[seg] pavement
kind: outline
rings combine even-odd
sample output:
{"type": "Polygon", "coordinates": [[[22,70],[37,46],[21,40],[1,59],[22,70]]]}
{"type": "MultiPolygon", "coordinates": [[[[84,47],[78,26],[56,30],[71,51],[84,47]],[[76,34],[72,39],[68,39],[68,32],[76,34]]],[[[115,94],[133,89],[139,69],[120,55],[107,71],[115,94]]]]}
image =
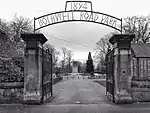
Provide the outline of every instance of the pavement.
{"type": "MultiPolygon", "coordinates": [[[[0,105],[0,113],[150,113],[150,103],[138,103],[121,105],[117,105],[108,101],[108,100],[105,95],[105,87],[102,86],[94,82],[90,79],[65,79],[58,83],[53,86],[54,88],[54,96],[53,100],[46,103],[47,104],[39,105],[29,105],[13,104],[5,105],[7,104],[0,105]]],[[[70,75],[73,76],[77,76],[81,77],[81,75],[70,75]]]]}

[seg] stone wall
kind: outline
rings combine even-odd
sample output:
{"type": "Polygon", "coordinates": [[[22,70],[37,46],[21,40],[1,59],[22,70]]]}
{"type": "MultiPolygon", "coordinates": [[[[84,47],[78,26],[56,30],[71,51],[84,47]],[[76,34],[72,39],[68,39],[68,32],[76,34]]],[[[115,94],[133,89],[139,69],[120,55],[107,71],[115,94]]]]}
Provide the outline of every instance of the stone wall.
{"type": "Polygon", "coordinates": [[[0,104],[9,103],[22,103],[23,101],[23,97],[24,81],[24,77],[23,70],[20,68],[24,67],[21,65],[23,60],[21,59],[20,61],[20,57],[10,58],[1,57],[0,60],[0,104]]]}
{"type": "Polygon", "coordinates": [[[146,78],[147,79],[142,78],[144,79],[140,78],[142,79],[137,78],[133,78],[132,81],[131,86],[132,90],[131,88],[131,94],[134,102],[143,102],[150,101],[150,79],[146,78]]]}
{"type": "Polygon", "coordinates": [[[138,59],[134,57],[132,57],[131,64],[131,74],[132,78],[131,85],[131,94],[134,102],[143,102],[150,101],[150,80],[149,76],[150,72],[150,58],[138,58],[138,59]],[[139,63],[138,65],[136,64],[139,63]]]}
{"type": "Polygon", "coordinates": [[[23,93],[24,83],[22,82],[14,82],[10,83],[6,82],[7,83],[0,83],[0,103],[4,103],[2,104],[7,103],[23,103],[23,93]]]}

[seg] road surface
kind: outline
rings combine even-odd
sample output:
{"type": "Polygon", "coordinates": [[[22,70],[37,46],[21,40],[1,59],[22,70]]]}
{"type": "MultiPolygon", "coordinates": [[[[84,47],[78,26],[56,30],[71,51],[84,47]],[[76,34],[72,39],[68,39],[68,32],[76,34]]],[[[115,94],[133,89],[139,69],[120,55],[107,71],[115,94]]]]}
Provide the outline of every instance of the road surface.
{"type": "Polygon", "coordinates": [[[53,101],[52,100],[52,104],[73,104],[77,103],[84,104],[95,104],[104,102],[108,102],[108,101],[105,95],[105,87],[102,86],[94,82],[86,77],[83,79],[84,78],[80,75],[76,76],[75,74],[74,76],[72,76],[59,83],[54,86],[54,93],[55,97],[53,101]],[[73,78],[71,77],[77,77],[75,78],[71,79],[73,78]],[[78,78],[79,76],[79,80],[78,78]]]}

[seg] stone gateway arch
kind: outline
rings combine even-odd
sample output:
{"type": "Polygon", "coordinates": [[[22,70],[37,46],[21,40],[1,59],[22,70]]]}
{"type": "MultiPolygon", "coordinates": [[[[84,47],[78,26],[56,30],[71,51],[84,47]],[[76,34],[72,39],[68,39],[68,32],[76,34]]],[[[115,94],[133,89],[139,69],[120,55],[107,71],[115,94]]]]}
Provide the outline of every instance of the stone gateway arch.
{"type": "Polygon", "coordinates": [[[131,55],[131,49],[130,44],[132,40],[134,37],[134,35],[122,34],[122,19],[117,18],[113,16],[93,11],[92,4],[90,1],[67,1],[65,7],[65,11],[62,11],[49,14],[35,18],[34,19],[34,33],[32,34],[22,34],[21,36],[22,38],[25,42],[25,54],[24,58],[25,60],[24,65],[25,63],[24,72],[24,93],[23,98],[25,103],[42,103],[49,99],[53,94],[52,91],[52,59],[51,55],[48,54],[48,52],[43,50],[43,44],[47,41],[46,37],[42,34],[36,34],[36,31],[47,26],[64,22],[77,22],[75,21],[91,22],[108,26],[120,32],[120,34],[117,34],[113,36],[110,40],[111,44],[114,44],[113,49],[110,54],[107,55],[107,75],[106,82],[107,86],[106,89],[106,93],[107,97],[114,101],[112,102],[119,103],[124,103],[133,102],[130,91],[131,91],[131,82],[127,82],[132,80],[131,79],[131,69],[126,67],[131,67],[130,57],[131,55]],[[124,82],[121,81],[123,80],[124,82]]]}
{"type": "Polygon", "coordinates": [[[38,17],[34,18],[34,31],[36,31],[47,26],[60,23],[67,22],[74,22],[78,21],[87,22],[91,22],[95,23],[100,24],[111,27],[112,28],[117,30],[118,31],[122,32],[122,19],[120,19],[116,17],[106,14],[98,12],[93,11],[92,7],[92,3],[89,1],[68,1],[66,2],[65,11],[56,12],[54,13],[48,14],[38,17]]]}

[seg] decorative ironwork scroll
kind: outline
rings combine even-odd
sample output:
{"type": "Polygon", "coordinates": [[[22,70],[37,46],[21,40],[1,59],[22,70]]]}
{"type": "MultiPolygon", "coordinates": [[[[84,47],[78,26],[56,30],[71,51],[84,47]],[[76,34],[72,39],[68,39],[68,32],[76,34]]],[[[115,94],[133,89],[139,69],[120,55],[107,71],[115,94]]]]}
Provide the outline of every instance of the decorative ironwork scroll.
{"type": "Polygon", "coordinates": [[[100,24],[108,26],[117,30],[121,32],[122,34],[122,19],[120,19],[110,15],[98,12],[93,11],[92,7],[92,3],[89,1],[68,1],[66,2],[65,11],[62,11],[49,14],[45,15],[35,18],[34,19],[34,31],[38,30],[47,26],[59,23],[65,22],[80,21],[91,22],[100,24]]]}

